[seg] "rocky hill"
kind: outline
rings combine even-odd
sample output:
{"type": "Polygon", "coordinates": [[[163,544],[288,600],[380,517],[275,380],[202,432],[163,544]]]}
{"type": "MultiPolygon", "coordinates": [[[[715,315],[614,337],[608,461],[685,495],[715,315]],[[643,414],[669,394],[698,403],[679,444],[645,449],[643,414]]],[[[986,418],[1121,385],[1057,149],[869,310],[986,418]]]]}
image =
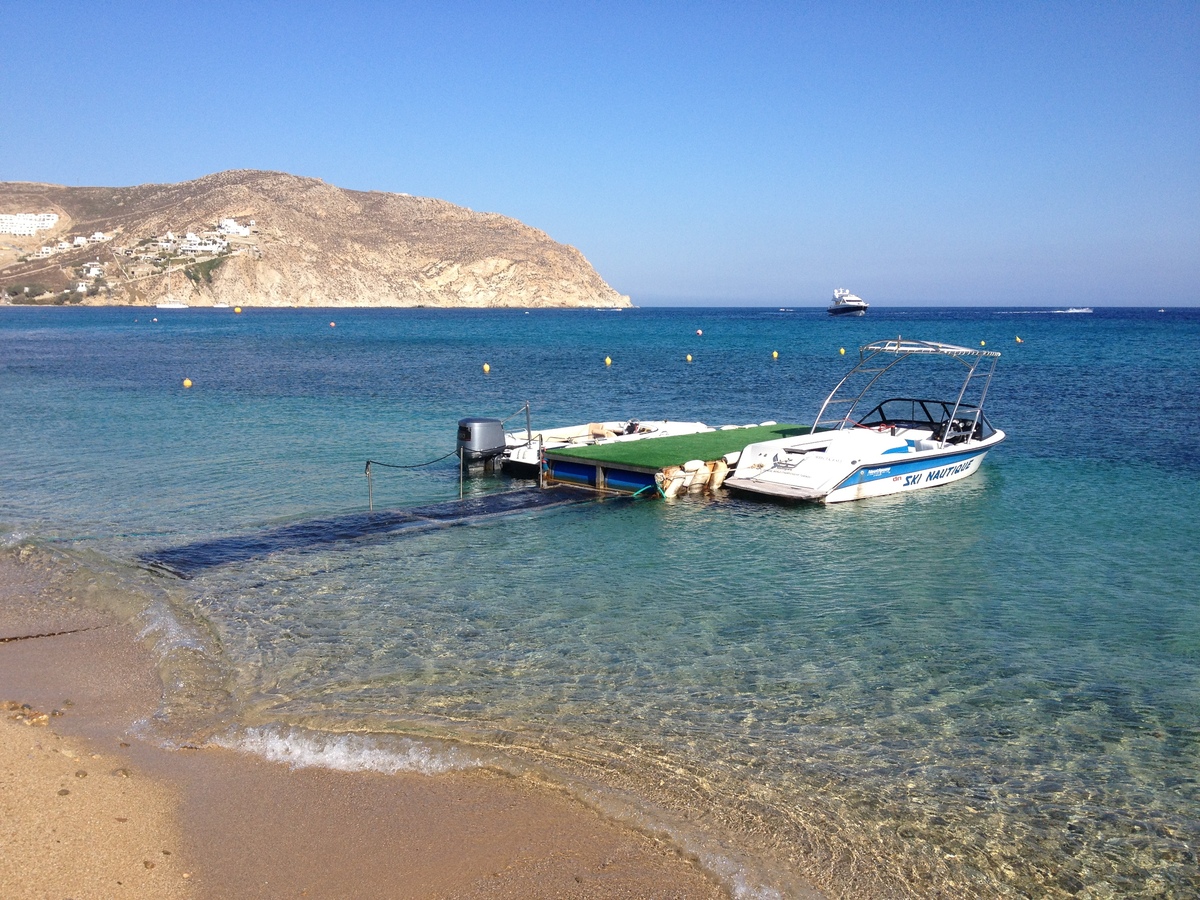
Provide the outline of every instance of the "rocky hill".
{"type": "Polygon", "coordinates": [[[579,251],[513,219],[493,213],[480,213],[436,199],[337,188],[319,180],[272,172],[237,169],[182,183],[125,187],[75,187],[17,182],[0,183],[0,213],[58,213],[56,226],[31,236],[0,235],[0,287],[16,302],[146,305],[170,296],[191,305],[413,307],[622,307],[631,303],[603,281],[579,251]],[[190,232],[202,238],[224,218],[254,224],[248,236],[228,236],[223,250],[185,257],[175,249],[160,250],[157,243],[169,231],[178,239],[190,232]],[[74,239],[99,232],[106,240],[74,246],[74,239]]]}

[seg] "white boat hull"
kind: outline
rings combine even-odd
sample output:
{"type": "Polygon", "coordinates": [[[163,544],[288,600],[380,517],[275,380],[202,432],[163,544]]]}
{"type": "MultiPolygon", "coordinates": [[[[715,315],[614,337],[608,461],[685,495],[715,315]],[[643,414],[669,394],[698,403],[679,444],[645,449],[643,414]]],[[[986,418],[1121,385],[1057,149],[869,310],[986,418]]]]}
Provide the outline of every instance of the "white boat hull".
{"type": "Polygon", "coordinates": [[[797,439],[767,442],[748,446],[742,451],[736,471],[724,482],[731,489],[781,498],[828,504],[865,499],[949,484],[975,474],[987,452],[1005,438],[1000,430],[985,439],[938,447],[928,438],[854,431],[820,433],[797,439]]]}

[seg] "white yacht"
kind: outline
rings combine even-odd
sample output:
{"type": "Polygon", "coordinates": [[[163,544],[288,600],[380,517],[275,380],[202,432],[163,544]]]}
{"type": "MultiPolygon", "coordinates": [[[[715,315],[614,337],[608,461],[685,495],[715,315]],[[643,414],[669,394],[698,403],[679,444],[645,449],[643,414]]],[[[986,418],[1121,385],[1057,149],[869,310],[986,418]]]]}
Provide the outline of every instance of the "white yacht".
{"type": "Polygon", "coordinates": [[[828,309],[829,315],[846,315],[863,316],[870,305],[845,288],[839,288],[834,290],[832,303],[828,309]]]}
{"type": "Polygon", "coordinates": [[[1004,432],[994,428],[983,415],[983,405],[999,352],[897,338],[861,346],[859,362],[827,396],[808,434],[748,445],[736,458],[736,468],[723,484],[730,489],[774,497],[830,504],[938,486],[965,478],[977,471],[986,453],[1005,439],[1004,432]],[[876,384],[902,361],[912,359],[935,359],[965,368],[965,380],[943,399],[888,397],[876,384]],[[886,397],[861,417],[855,412],[877,397],[886,397]]]}

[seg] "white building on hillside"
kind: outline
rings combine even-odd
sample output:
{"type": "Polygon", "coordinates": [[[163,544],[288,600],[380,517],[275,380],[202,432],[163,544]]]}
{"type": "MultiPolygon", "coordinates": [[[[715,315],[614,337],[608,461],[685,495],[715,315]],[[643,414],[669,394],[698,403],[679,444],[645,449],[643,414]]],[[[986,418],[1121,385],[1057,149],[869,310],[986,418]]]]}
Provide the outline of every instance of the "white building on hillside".
{"type": "Polygon", "coordinates": [[[223,252],[228,246],[227,242],[215,237],[211,238],[207,237],[202,238],[193,233],[188,232],[179,248],[180,252],[188,255],[215,254],[223,252]]]}
{"type": "Polygon", "coordinates": [[[50,230],[58,223],[59,215],[52,213],[17,213],[15,214],[0,214],[0,234],[7,234],[23,236],[31,236],[41,230],[50,230]]]}
{"type": "Polygon", "coordinates": [[[242,226],[234,218],[222,218],[218,224],[218,229],[220,233],[234,236],[246,237],[250,235],[251,231],[250,226],[242,226]]]}

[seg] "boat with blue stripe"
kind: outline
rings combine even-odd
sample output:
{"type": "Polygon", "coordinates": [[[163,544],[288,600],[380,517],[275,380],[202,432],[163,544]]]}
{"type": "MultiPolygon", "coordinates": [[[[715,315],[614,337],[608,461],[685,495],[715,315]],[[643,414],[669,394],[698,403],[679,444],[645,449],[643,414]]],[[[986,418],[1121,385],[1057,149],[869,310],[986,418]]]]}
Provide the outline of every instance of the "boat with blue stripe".
{"type": "Polygon", "coordinates": [[[966,478],[977,471],[988,451],[1006,439],[1004,432],[991,426],[982,409],[1000,353],[941,343],[898,339],[870,343],[859,348],[860,360],[825,399],[808,434],[750,444],[740,452],[735,470],[724,482],[729,489],[780,498],[825,503],[843,502],[943,485],[966,478]],[[959,365],[958,374],[965,375],[956,394],[947,399],[891,396],[871,405],[895,375],[898,364],[911,359],[935,359],[959,365]],[[870,405],[869,412],[860,416],[857,411],[870,405]]]}

